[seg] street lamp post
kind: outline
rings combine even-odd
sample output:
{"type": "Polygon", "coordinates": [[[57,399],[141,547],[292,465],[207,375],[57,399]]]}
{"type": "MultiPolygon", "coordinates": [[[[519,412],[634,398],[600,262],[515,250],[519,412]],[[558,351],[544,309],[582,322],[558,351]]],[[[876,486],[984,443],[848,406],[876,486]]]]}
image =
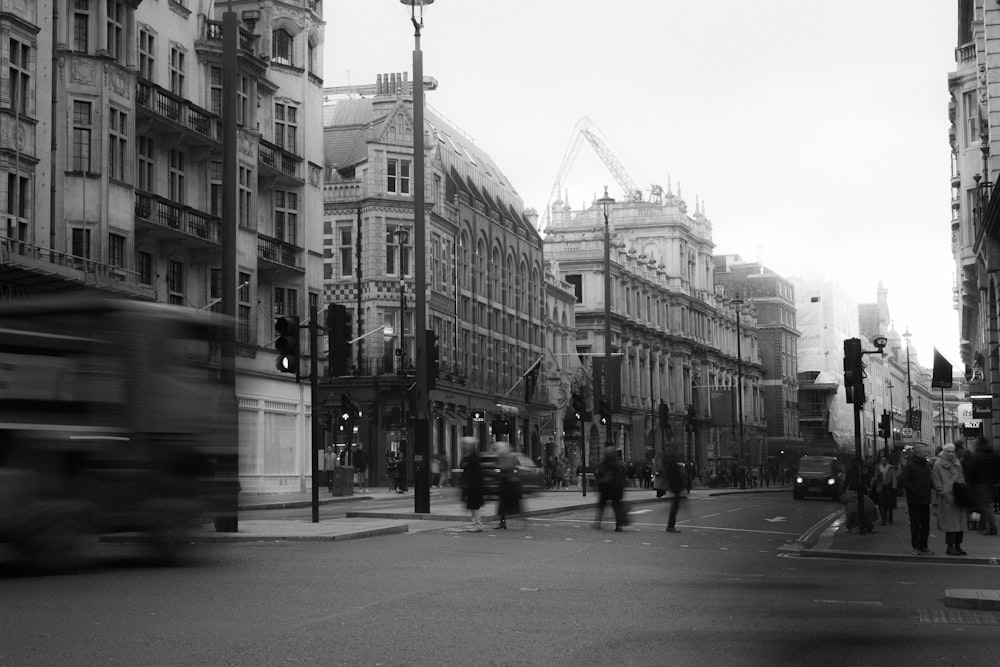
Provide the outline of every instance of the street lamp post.
{"type": "Polygon", "coordinates": [[[889,389],[890,411],[891,418],[890,422],[889,439],[894,445],[895,436],[894,435],[895,430],[894,428],[895,420],[893,396],[892,390],[894,386],[890,379],[885,386],[889,389]]]}
{"type": "Polygon", "coordinates": [[[425,214],[424,139],[424,102],[422,53],[420,43],[424,6],[431,4],[434,0],[399,0],[411,8],[411,22],[414,28],[413,73],[413,88],[414,214],[415,354],[414,424],[413,437],[414,513],[430,513],[428,378],[427,350],[425,331],[427,326],[426,307],[426,247],[425,214]]]}
{"type": "Polygon", "coordinates": [[[404,251],[404,247],[408,239],[408,230],[401,228],[396,228],[393,233],[396,238],[399,249],[398,263],[399,277],[400,310],[398,331],[399,341],[399,347],[395,350],[398,365],[397,372],[400,377],[400,444],[409,439],[404,437],[407,433],[406,384],[405,325],[406,301],[404,251]]]}
{"type": "Polygon", "coordinates": [[[742,369],[741,336],[741,309],[744,302],[740,294],[738,292],[736,296],[731,302],[734,307],[736,312],[737,346],[737,363],[738,385],[737,387],[738,403],[739,454],[740,468],[743,471],[740,477],[740,482],[741,488],[746,488],[746,475],[744,459],[744,427],[742,369]]]}
{"type": "Polygon", "coordinates": [[[604,260],[603,264],[604,276],[604,380],[605,384],[603,394],[608,410],[608,414],[605,432],[605,447],[611,446],[613,441],[613,394],[612,371],[611,330],[611,302],[612,292],[609,214],[611,208],[616,201],[609,196],[605,185],[604,196],[597,200],[597,204],[601,207],[604,219],[604,260]]]}

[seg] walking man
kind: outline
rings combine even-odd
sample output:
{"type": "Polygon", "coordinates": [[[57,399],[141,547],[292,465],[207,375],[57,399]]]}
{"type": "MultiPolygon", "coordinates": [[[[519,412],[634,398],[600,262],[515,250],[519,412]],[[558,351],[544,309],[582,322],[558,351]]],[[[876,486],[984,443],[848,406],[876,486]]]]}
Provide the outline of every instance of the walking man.
{"type": "Polygon", "coordinates": [[[975,451],[971,458],[969,483],[972,488],[976,509],[980,515],[980,523],[981,533],[985,535],[997,535],[997,528],[993,511],[994,487],[1000,480],[1000,458],[993,449],[989,439],[985,437],[978,437],[975,447],[975,451]]]}
{"type": "Polygon", "coordinates": [[[926,450],[921,444],[912,451],[899,477],[899,484],[904,489],[909,517],[911,538],[911,545],[914,555],[933,555],[928,546],[930,523],[930,506],[932,485],[931,470],[926,458],[926,450]]]}
{"type": "Polygon", "coordinates": [[[667,487],[672,495],[671,504],[666,532],[677,533],[682,532],[677,529],[675,525],[684,486],[684,473],[675,452],[669,450],[664,458],[664,465],[667,482],[667,487]]]}

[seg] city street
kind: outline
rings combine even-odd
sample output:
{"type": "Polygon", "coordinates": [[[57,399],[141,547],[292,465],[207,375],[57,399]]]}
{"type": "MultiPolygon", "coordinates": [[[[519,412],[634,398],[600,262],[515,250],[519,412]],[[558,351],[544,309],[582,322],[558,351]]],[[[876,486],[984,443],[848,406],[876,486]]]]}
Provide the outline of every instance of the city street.
{"type": "Polygon", "coordinates": [[[510,530],[468,533],[463,525],[345,542],[295,542],[198,544],[182,567],[156,567],[136,558],[137,544],[102,544],[105,558],[90,569],[61,576],[31,576],[11,566],[0,567],[1,626],[0,664],[258,665],[291,664],[395,665],[674,664],[813,664],[930,663],[995,664],[992,652],[1000,636],[999,613],[944,609],[944,589],[982,587],[995,577],[995,568],[950,564],[852,561],[796,558],[795,540],[838,507],[823,500],[794,501],[785,492],[700,497],[683,503],[679,519],[680,534],[666,534],[667,502],[634,505],[626,532],[614,533],[608,511],[603,531],[593,530],[591,510],[515,520],[510,530]]]}

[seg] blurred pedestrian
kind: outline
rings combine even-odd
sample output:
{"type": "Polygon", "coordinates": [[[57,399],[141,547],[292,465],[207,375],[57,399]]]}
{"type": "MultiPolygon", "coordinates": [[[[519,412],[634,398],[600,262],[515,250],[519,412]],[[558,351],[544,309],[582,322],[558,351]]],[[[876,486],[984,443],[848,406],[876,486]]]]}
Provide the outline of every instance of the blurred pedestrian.
{"type": "Polygon", "coordinates": [[[354,477],[354,483],[358,486],[359,492],[368,493],[367,484],[368,456],[364,449],[357,445],[354,445],[353,457],[354,477]]]}
{"type": "Polygon", "coordinates": [[[521,513],[521,486],[516,473],[517,459],[508,442],[501,441],[494,444],[497,457],[497,464],[500,470],[499,486],[498,491],[499,498],[498,505],[498,514],[501,519],[497,529],[507,529],[507,518],[521,513]]]}
{"type": "Polygon", "coordinates": [[[398,492],[398,478],[399,474],[398,467],[398,461],[394,453],[390,451],[387,454],[387,469],[388,487],[390,492],[398,492]]]}
{"type": "Polygon", "coordinates": [[[407,490],[407,457],[406,450],[401,446],[397,458],[398,479],[397,486],[397,493],[405,493],[407,490]]]}
{"type": "Polygon", "coordinates": [[[859,516],[859,496],[856,489],[845,491],[840,500],[845,503],[845,526],[850,533],[858,532],[859,526],[863,525],[865,534],[874,531],[874,522],[878,517],[878,511],[876,505],[868,495],[861,494],[862,508],[859,516]]]}
{"type": "Polygon", "coordinates": [[[668,518],[668,524],[666,528],[666,532],[677,533],[681,532],[676,527],[676,521],[681,499],[681,495],[684,488],[684,469],[673,450],[669,450],[665,455],[663,459],[663,463],[667,489],[672,494],[671,505],[668,518]]]}
{"type": "Polygon", "coordinates": [[[556,461],[553,473],[553,479],[554,487],[558,489],[566,488],[567,484],[567,479],[566,479],[568,467],[565,458],[561,457],[556,461]]]}
{"type": "Polygon", "coordinates": [[[599,494],[596,517],[594,527],[600,529],[605,506],[610,502],[615,516],[615,532],[622,532],[627,520],[623,499],[624,490],[626,483],[626,471],[614,448],[609,446],[605,448],[603,457],[595,472],[595,478],[599,494]]]}
{"type": "Polygon", "coordinates": [[[332,495],[333,487],[334,468],[337,464],[337,460],[332,445],[326,445],[323,455],[322,466],[324,483],[332,495]]]}
{"type": "Polygon", "coordinates": [[[976,510],[980,515],[980,530],[983,535],[997,535],[997,528],[994,514],[994,488],[1000,480],[1000,458],[994,450],[989,439],[985,437],[978,437],[970,464],[970,474],[968,482],[972,489],[976,510]]]}
{"type": "Polygon", "coordinates": [[[932,488],[931,469],[926,458],[926,449],[922,446],[914,448],[910,453],[899,476],[899,485],[905,492],[911,537],[911,544],[914,555],[933,555],[928,546],[930,522],[930,505],[932,488]]]}
{"type": "Polygon", "coordinates": [[[629,488],[635,487],[638,474],[637,466],[634,461],[630,459],[626,467],[626,474],[629,488]]]}
{"type": "Polygon", "coordinates": [[[965,509],[956,502],[955,484],[965,484],[965,479],[961,464],[958,459],[955,444],[950,443],[945,445],[935,461],[931,473],[932,483],[938,498],[937,523],[939,530],[944,531],[948,555],[967,555],[961,547],[966,520],[965,509]]]}
{"type": "Polygon", "coordinates": [[[896,468],[889,463],[887,456],[882,455],[879,463],[875,470],[873,484],[877,495],[879,511],[881,518],[881,525],[893,524],[893,510],[896,504],[897,480],[896,468]]]}
{"type": "Polygon", "coordinates": [[[484,504],[483,491],[483,472],[476,437],[466,436],[461,439],[463,451],[463,459],[461,464],[462,474],[460,485],[464,502],[471,515],[472,525],[468,530],[472,532],[483,532],[483,526],[481,516],[481,508],[484,504]]]}
{"type": "Polygon", "coordinates": [[[642,468],[642,488],[647,489],[653,488],[654,466],[647,461],[642,468]]]}

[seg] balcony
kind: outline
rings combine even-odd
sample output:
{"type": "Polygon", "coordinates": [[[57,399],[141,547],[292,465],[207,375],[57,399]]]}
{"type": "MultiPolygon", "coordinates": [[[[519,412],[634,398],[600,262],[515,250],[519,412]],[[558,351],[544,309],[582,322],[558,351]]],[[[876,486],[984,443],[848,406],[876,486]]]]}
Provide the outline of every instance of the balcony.
{"type": "Polygon", "coordinates": [[[259,175],[263,178],[269,177],[272,181],[294,186],[300,186],[304,183],[301,173],[302,158],[290,152],[279,146],[261,138],[258,147],[258,160],[261,167],[259,175]]]}
{"type": "Polygon", "coordinates": [[[259,268],[263,270],[280,271],[290,271],[303,274],[302,256],[303,250],[284,241],[258,234],[258,256],[262,263],[259,268]]]}
{"type": "Polygon", "coordinates": [[[145,79],[137,79],[136,97],[138,117],[146,122],[147,128],[167,134],[179,134],[185,136],[187,145],[216,147],[221,141],[221,118],[162,88],[145,79]]]}
{"type": "Polygon", "coordinates": [[[218,217],[209,215],[191,208],[179,205],[169,200],[153,194],[136,191],[135,216],[137,223],[137,231],[140,227],[147,233],[151,233],[162,238],[175,240],[190,241],[197,247],[221,248],[221,221],[218,217]]]}
{"type": "Polygon", "coordinates": [[[15,239],[0,236],[0,281],[12,288],[31,294],[42,293],[53,293],[72,290],[89,289],[128,297],[155,300],[154,287],[139,282],[137,273],[124,268],[61,252],[15,239]]]}

